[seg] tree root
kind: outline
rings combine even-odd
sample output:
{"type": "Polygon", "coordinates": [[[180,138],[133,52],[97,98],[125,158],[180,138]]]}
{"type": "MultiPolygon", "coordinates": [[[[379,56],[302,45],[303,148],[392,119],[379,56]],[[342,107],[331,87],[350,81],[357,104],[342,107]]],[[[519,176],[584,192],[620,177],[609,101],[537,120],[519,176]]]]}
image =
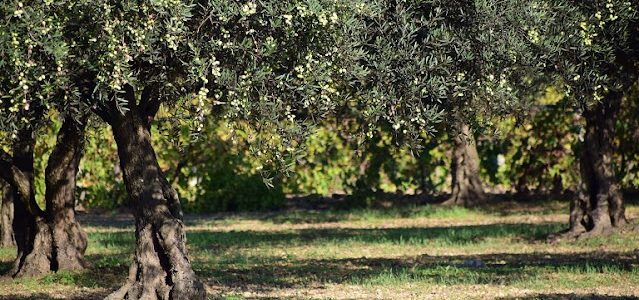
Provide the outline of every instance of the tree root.
{"type": "Polygon", "coordinates": [[[192,299],[196,300],[205,299],[205,290],[203,285],[197,278],[188,261],[183,240],[185,238],[181,221],[173,219],[164,221],[156,225],[148,224],[141,227],[138,231],[138,242],[132,266],[129,271],[129,277],[124,285],[105,299],[111,300],[128,299],[159,299],[163,300],[174,299],[192,299]]]}
{"type": "Polygon", "coordinates": [[[75,222],[68,223],[55,226],[48,223],[41,217],[37,217],[35,223],[35,228],[30,229],[35,231],[33,237],[27,237],[33,239],[33,243],[26,242],[31,245],[24,245],[18,255],[10,274],[14,277],[24,277],[37,276],[61,270],[81,270],[88,267],[88,263],[84,260],[84,251],[86,248],[86,235],[80,228],[79,224],[75,222]]]}
{"type": "Polygon", "coordinates": [[[617,233],[634,232],[639,231],[639,226],[631,225],[622,225],[617,227],[609,226],[596,226],[589,230],[582,226],[575,226],[561,232],[552,234],[547,237],[546,241],[551,244],[555,244],[564,241],[568,241],[570,242],[587,240],[592,238],[609,236],[617,233]]]}

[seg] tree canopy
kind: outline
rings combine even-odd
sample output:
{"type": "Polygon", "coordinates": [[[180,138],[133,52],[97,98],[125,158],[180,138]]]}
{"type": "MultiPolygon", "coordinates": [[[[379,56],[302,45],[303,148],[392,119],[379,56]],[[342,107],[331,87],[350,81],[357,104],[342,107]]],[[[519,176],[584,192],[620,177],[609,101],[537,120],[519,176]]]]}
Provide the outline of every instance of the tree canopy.
{"type": "MultiPolygon", "coordinates": [[[[74,218],[75,185],[89,120],[104,121],[100,126],[112,132],[128,202],[136,219],[136,248],[129,279],[111,298],[205,298],[205,289],[193,270],[187,256],[182,207],[178,192],[167,179],[158,150],[163,151],[167,141],[188,138],[189,149],[211,159],[210,143],[199,142],[213,137],[211,130],[224,122],[233,142],[237,136],[245,139],[242,147],[253,155],[251,181],[259,174],[269,176],[268,170],[292,171],[296,162],[305,159],[306,139],[320,126],[345,133],[322,137],[335,142],[348,133],[366,138],[371,159],[358,167],[361,173],[382,168],[392,145],[431,152],[445,135],[451,142],[453,186],[464,180],[454,173],[461,173],[480,192],[467,194],[483,199],[475,132],[531,121],[539,139],[556,139],[551,143],[563,155],[570,152],[564,144],[582,140],[574,151],[580,163],[580,178],[571,216],[570,235],[597,234],[626,223],[615,167],[615,139],[628,138],[615,135],[622,109],[639,77],[639,3],[623,0],[571,1],[471,0],[294,0],[290,1],[164,0],[48,0],[26,1],[10,0],[0,3],[0,173],[19,197],[15,225],[19,256],[14,275],[82,268],[86,239],[74,218]],[[45,211],[35,203],[35,185],[36,143],[38,134],[53,124],[59,133],[45,167],[45,211]],[[538,97],[551,87],[565,95],[561,103],[538,103],[538,97]],[[558,123],[571,123],[577,127],[565,132],[537,124],[560,115],[558,123]],[[50,258],[59,255],[76,256],[77,264],[64,266],[65,258],[50,258]],[[567,107],[573,108],[571,116],[562,114],[567,107]],[[579,131],[578,138],[566,136],[579,131]],[[154,133],[161,132],[159,143],[154,133]],[[532,121],[521,118],[533,115],[532,121]]],[[[512,150],[523,166],[515,166],[513,173],[541,167],[512,150]]],[[[509,141],[517,145],[542,148],[547,145],[530,140],[509,141]]],[[[239,158],[226,168],[244,164],[239,158]]],[[[544,166],[561,164],[552,159],[544,166]]],[[[358,146],[343,146],[350,151],[358,146]]]]}

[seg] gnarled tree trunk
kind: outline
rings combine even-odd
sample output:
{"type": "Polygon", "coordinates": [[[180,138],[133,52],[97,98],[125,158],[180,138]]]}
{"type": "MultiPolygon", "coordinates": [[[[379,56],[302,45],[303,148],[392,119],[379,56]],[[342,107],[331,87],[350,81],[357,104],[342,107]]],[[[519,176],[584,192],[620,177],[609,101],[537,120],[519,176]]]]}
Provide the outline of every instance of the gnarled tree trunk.
{"type": "Polygon", "coordinates": [[[606,99],[584,113],[586,124],[584,140],[581,147],[580,162],[581,180],[577,194],[571,202],[570,211],[570,227],[566,232],[550,237],[555,241],[564,237],[573,238],[583,238],[610,233],[616,228],[622,227],[627,224],[622,196],[615,176],[612,159],[614,152],[613,143],[615,124],[620,108],[622,94],[618,92],[610,92],[606,99]]]}
{"type": "Polygon", "coordinates": [[[13,221],[14,212],[13,203],[13,191],[8,183],[0,186],[0,193],[2,197],[2,204],[0,216],[0,247],[6,248],[15,246],[15,242],[12,225],[13,221]]]}
{"type": "Polygon", "coordinates": [[[13,146],[13,155],[12,164],[24,176],[15,179],[11,186],[14,202],[14,213],[13,226],[17,250],[17,257],[10,272],[11,276],[26,276],[47,273],[51,268],[50,260],[47,253],[40,249],[49,249],[50,239],[50,233],[44,221],[43,214],[35,201],[34,184],[34,165],[33,152],[35,144],[35,138],[30,128],[26,128],[19,131],[17,138],[13,146]]]}
{"type": "Polygon", "coordinates": [[[168,182],[160,168],[151,142],[150,127],[146,116],[138,111],[138,107],[132,107],[126,114],[112,113],[109,119],[117,145],[120,163],[136,222],[136,235],[137,245],[128,280],[122,288],[110,295],[107,299],[204,299],[206,295],[204,287],[195,274],[187,257],[186,239],[179,200],[176,192],[168,182]]]}
{"type": "Polygon", "coordinates": [[[471,207],[484,202],[486,198],[480,177],[480,162],[476,146],[472,132],[467,124],[460,124],[452,134],[454,145],[451,168],[452,184],[452,192],[451,197],[441,204],[448,205],[459,205],[471,207]]]}
{"type": "Polygon", "coordinates": [[[27,136],[32,132],[25,133],[14,148],[14,165],[20,169],[28,178],[30,195],[25,196],[20,192],[15,192],[15,199],[23,199],[15,202],[15,210],[14,229],[18,250],[18,255],[11,273],[14,277],[40,275],[61,270],[79,270],[85,268],[84,252],[87,245],[86,235],[81,229],[75,218],[75,179],[82,154],[84,142],[84,122],[79,123],[68,117],[64,122],[58,134],[57,142],[50,156],[45,173],[46,183],[46,192],[45,197],[47,209],[43,212],[36,203],[33,188],[33,146],[35,139],[27,136]]]}
{"type": "Polygon", "coordinates": [[[83,256],[87,246],[87,237],[75,217],[75,198],[76,178],[80,162],[84,150],[86,119],[76,121],[68,117],[63,124],[57,138],[57,143],[49,158],[45,172],[46,191],[45,195],[47,214],[46,218],[53,236],[53,255],[54,271],[61,270],[79,270],[88,266],[83,256]]]}

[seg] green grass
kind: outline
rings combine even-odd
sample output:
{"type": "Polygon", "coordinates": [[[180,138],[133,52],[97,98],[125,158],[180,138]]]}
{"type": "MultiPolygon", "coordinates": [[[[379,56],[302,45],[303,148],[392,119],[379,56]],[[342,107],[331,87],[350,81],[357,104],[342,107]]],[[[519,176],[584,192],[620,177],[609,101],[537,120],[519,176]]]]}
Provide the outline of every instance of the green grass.
{"type": "MultiPolygon", "coordinates": [[[[577,242],[564,242],[554,245],[545,244],[545,237],[564,228],[565,205],[551,210],[532,210],[525,206],[520,210],[491,206],[474,209],[414,206],[384,210],[363,209],[350,211],[306,211],[257,214],[223,215],[187,219],[190,254],[194,268],[212,293],[211,297],[223,299],[280,298],[420,298],[424,294],[443,299],[458,298],[515,298],[528,295],[534,299],[535,295],[562,295],[576,292],[599,296],[605,295],[638,296],[633,287],[639,286],[638,260],[634,249],[639,248],[639,237],[631,232],[577,242]],[[467,260],[482,260],[484,267],[468,266],[467,260]]],[[[86,255],[92,266],[84,272],[62,272],[38,278],[0,279],[0,299],[57,299],[71,295],[79,300],[100,298],[119,286],[125,280],[135,241],[132,227],[120,223],[109,226],[108,219],[83,225],[89,232],[89,246],[86,255]]],[[[0,249],[1,270],[8,270],[14,254],[13,249],[0,249]]],[[[639,210],[632,205],[628,210],[632,218],[639,210]]]]}
{"type": "Polygon", "coordinates": [[[616,277],[624,277],[624,280],[634,285],[639,285],[639,272],[635,269],[631,269],[621,265],[584,262],[576,265],[560,266],[522,266],[518,267],[506,266],[489,266],[481,268],[472,268],[450,265],[435,265],[428,267],[396,268],[390,267],[376,275],[364,278],[355,276],[351,279],[353,284],[395,286],[407,283],[420,283],[434,285],[509,285],[524,288],[529,288],[533,286],[539,289],[547,289],[553,286],[568,289],[579,289],[594,288],[604,285],[614,285],[616,277]]]}

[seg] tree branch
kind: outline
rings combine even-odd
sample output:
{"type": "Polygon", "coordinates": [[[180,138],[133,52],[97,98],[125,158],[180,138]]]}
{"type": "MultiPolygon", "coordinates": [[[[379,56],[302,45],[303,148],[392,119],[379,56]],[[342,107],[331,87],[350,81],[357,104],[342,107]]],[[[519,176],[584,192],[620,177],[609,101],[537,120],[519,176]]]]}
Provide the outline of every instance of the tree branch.
{"type": "Polygon", "coordinates": [[[111,122],[111,115],[108,108],[101,103],[97,102],[90,109],[97,115],[105,122],[108,124],[112,123],[111,122]]]}
{"type": "Polygon", "coordinates": [[[138,107],[135,94],[135,90],[133,86],[127,83],[124,87],[124,96],[128,103],[128,106],[130,110],[134,110],[138,107]]]}
{"type": "MultiPolygon", "coordinates": [[[[7,165],[12,165],[12,158],[4,149],[0,148],[0,166],[3,166],[2,170],[3,169],[7,169],[3,167],[7,165]]],[[[4,173],[0,173],[0,176],[3,176],[4,179],[4,173]]],[[[5,182],[9,180],[5,178],[5,182]]]]}

